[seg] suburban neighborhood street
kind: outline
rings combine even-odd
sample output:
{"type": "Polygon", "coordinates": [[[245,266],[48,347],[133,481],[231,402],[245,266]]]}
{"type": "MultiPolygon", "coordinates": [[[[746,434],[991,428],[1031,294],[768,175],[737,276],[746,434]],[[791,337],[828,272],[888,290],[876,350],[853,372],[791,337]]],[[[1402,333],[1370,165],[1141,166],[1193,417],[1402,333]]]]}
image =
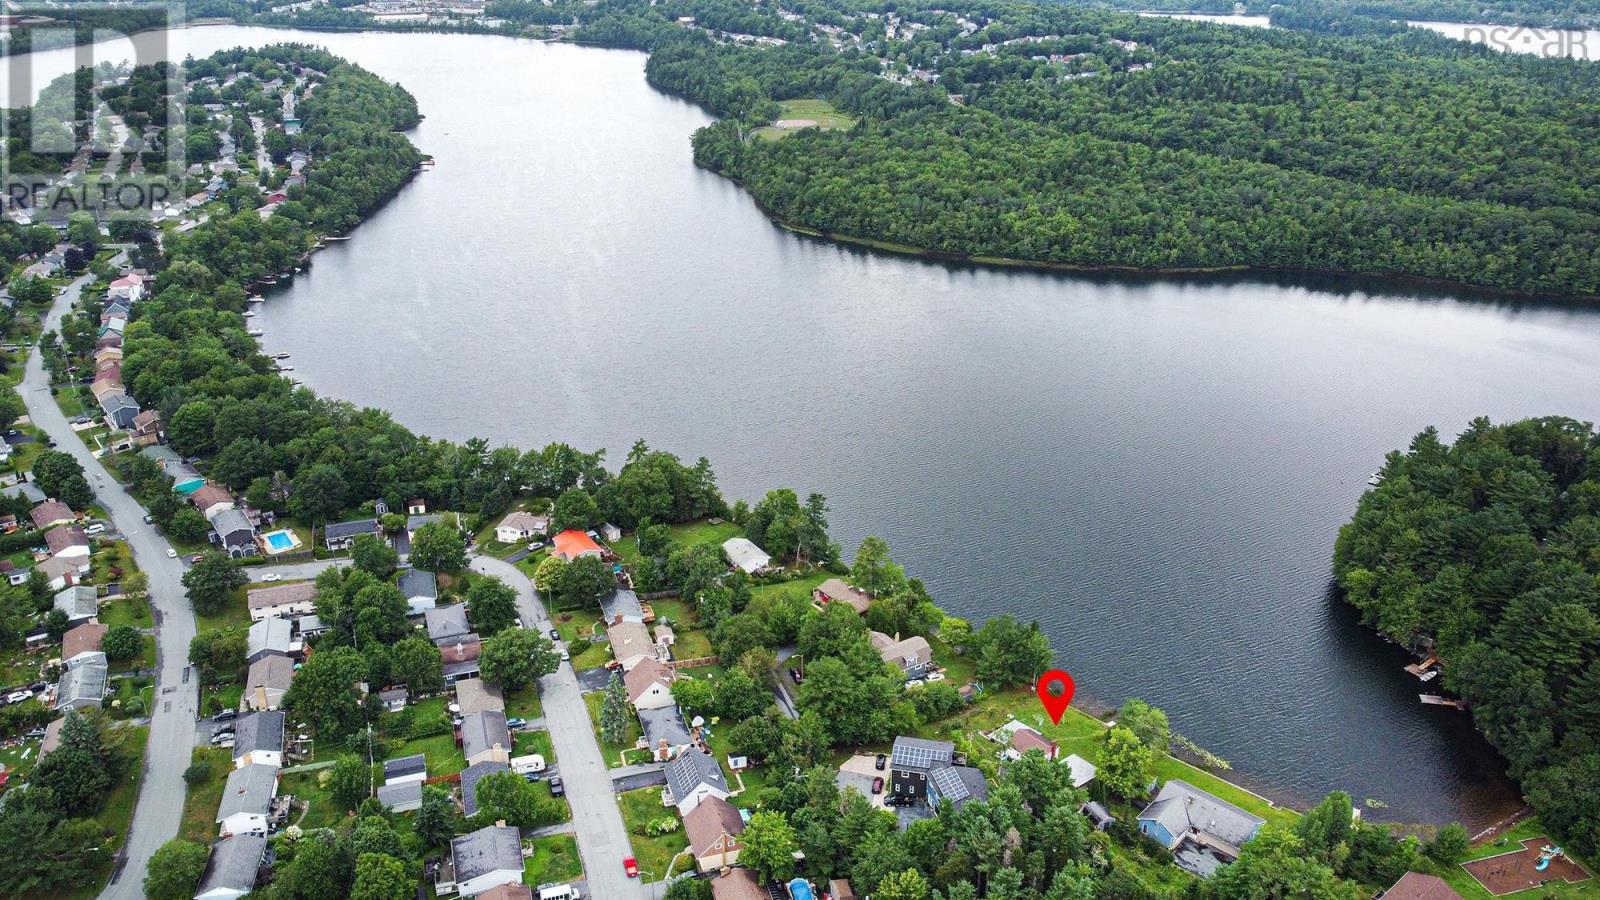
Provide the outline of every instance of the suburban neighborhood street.
{"type": "MultiPolygon", "coordinates": [[[[611,778],[593,735],[593,728],[571,663],[562,663],[556,672],[541,679],[541,693],[545,719],[560,768],[572,814],[571,827],[575,833],[591,896],[598,898],[632,898],[658,895],[665,888],[645,886],[626,876],[621,860],[632,853],[630,840],[617,805],[611,778]]],[[[517,590],[519,613],[525,626],[545,634],[552,625],[529,577],[515,566],[493,557],[477,556],[471,562],[473,571],[498,577],[517,590]]]]}
{"type": "MultiPolygon", "coordinates": [[[[189,766],[198,701],[197,685],[190,681],[187,665],[188,646],[195,632],[195,622],[181,582],[185,569],[180,560],[168,557],[169,543],[151,526],[143,523],[144,510],[101,465],[71,427],[50,394],[50,377],[43,367],[42,354],[36,350],[29,355],[19,391],[33,423],[57,442],[57,449],[71,454],[81,463],[95,490],[99,503],[128,542],[140,568],[149,575],[150,603],[156,627],[157,653],[156,694],[143,769],[144,777],[122,858],[101,898],[112,900],[140,900],[143,896],[142,880],[150,855],[178,832],[186,789],[181,773],[189,766]]],[[[90,275],[74,280],[56,300],[43,322],[43,331],[58,331],[62,316],[73,307],[90,275]]]]}

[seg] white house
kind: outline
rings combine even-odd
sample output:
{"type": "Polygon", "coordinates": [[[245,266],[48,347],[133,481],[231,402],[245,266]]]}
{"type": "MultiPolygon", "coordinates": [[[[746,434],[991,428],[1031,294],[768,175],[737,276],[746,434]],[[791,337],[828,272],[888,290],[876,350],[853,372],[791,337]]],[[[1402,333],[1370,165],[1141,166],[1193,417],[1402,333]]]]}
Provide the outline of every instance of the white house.
{"type": "Polygon", "coordinates": [[[643,659],[625,674],[624,681],[628,696],[628,702],[638,709],[653,709],[667,707],[674,703],[671,691],[674,676],[673,669],[653,659],[643,659]]]}
{"type": "Polygon", "coordinates": [[[666,767],[667,785],[663,792],[663,805],[676,807],[680,815],[686,816],[710,796],[725,800],[730,796],[726,779],[714,757],[699,750],[690,750],[678,754],[666,767]]]}
{"type": "Polygon", "coordinates": [[[507,515],[496,527],[496,540],[501,543],[519,543],[547,534],[550,526],[550,516],[538,515],[520,509],[507,515]]]}
{"type": "Polygon", "coordinates": [[[247,602],[250,618],[254,621],[277,617],[295,618],[313,613],[316,591],[314,581],[278,584],[252,589],[247,592],[247,602]]]}
{"type": "Polygon", "coordinates": [[[195,895],[195,900],[236,900],[254,890],[259,869],[264,857],[267,841],[265,835],[237,835],[221,840],[214,845],[206,868],[195,895]]]}
{"type": "Polygon", "coordinates": [[[449,858],[439,871],[435,886],[437,895],[458,894],[463,897],[474,897],[500,885],[521,883],[524,865],[522,856],[520,831],[514,827],[497,824],[452,839],[449,858]]]}
{"type": "Polygon", "coordinates": [[[267,835],[272,802],[276,794],[278,779],[278,768],[269,765],[251,764],[233,770],[228,776],[215,821],[219,825],[222,836],[248,834],[267,835]]]}
{"type": "Polygon", "coordinates": [[[264,765],[276,769],[282,766],[284,745],[285,715],[282,711],[261,711],[246,715],[239,719],[236,727],[233,754],[236,769],[252,765],[264,765]]]}
{"type": "Polygon", "coordinates": [[[748,575],[752,575],[769,567],[771,562],[770,556],[753,542],[743,537],[735,537],[729,539],[722,544],[723,551],[730,563],[748,575]]]}

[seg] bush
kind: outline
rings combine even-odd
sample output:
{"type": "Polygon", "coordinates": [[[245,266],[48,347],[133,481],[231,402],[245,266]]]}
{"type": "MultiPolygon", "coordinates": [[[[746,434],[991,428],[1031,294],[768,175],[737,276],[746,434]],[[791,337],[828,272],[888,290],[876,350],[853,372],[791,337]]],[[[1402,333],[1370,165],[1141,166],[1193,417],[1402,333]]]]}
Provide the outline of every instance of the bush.
{"type": "Polygon", "coordinates": [[[680,826],[680,820],[675,817],[667,816],[651,820],[635,830],[637,833],[650,837],[657,837],[672,833],[678,830],[680,826]]]}
{"type": "Polygon", "coordinates": [[[213,767],[210,761],[203,760],[194,763],[187,767],[183,774],[183,778],[187,785],[193,787],[206,782],[211,779],[213,772],[213,767]]]}
{"type": "Polygon", "coordinates": [[[586,638],[578,637],[568,643],[569,656],[577,656],[590,649],[593,645],[592,641],[586,638]]]}

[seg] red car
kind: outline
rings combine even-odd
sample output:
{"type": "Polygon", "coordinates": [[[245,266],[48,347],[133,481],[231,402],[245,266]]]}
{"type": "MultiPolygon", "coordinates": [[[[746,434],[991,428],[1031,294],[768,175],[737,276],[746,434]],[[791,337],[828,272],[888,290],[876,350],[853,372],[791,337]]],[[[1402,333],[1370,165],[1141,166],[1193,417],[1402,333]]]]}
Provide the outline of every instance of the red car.
{"type": "Polygon", "coordinates": [[[636,859],[633,857],[625,857],[623,863],[626,874],[631,878],[638,877],[639,871],[636,859]]]}

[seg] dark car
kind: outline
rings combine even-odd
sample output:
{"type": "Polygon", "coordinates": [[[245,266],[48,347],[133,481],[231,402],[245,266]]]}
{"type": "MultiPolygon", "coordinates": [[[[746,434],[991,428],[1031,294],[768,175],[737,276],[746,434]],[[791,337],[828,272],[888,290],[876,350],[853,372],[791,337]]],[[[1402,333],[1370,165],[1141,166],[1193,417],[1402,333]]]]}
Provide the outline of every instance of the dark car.
{"type": "Polygon", "coordinates": [[[875,769],[881,771],[885,769],[887,760],[886,755],[882,753],[878,753],[875,758],[875,769]]]}
{"type": "Polygon", "coordinates": [[[871,794],[876,795],[881,794],[884,786],[884,779],[880,776],[874,778],[871,789],[871,794]]]}
{"type": "Polygon", "coordinates": [[[562,797],[565,793],[564,786],[560,776],[552,776],[548,781],[552,797],[562,797]]]}
{"type": "Polygon", "coordinates": [[[549,636],[552,641],[560,640],[560,632],[554,628],[549,629],[549,636]]]}
{"type": "Polygon", "coordinates": [[[793,682],[797,685],[801,683],[803,679],[798,669],[796,668],[790,668],[788,671],[789,676],[793,682]]]}
{"type": "Polygon", "coordinates": [[[213,722],[223,722],[237,718],[238,714],[237,710],[229,709],[225,709],[212,716],[213,722]]]}

